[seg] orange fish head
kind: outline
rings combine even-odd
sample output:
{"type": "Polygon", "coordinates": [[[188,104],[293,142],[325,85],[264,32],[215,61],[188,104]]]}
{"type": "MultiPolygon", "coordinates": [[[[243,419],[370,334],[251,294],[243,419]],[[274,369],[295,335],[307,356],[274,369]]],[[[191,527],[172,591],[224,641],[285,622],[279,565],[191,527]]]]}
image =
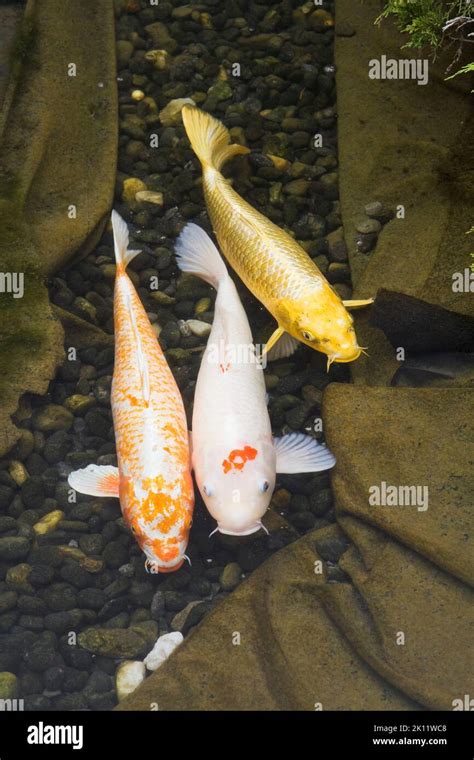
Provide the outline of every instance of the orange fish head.
{"type": "Polygon", "coordinates": [[[190,559],[185,554],[188,542],[188,536],[189,530],[185,535],[181,535],[177,537],[155,538],[147,540],[141,547],[146,556],[145,565],[147,571],[153,574],[173,572],[181,568],[185,561],[190,559]]]}
{"type": "Polygon", "coordinates": [[[171,496],[163,491],[150,489],[150,484],[147,480],[142,482],[142,486],[146,492],[146,496],[140,500],[135,500],[130,507],[123,506],[123,513],[126,521],[138,544],[146,557],[145,564],[148,571],[152,573],[169,572],[179,569],[187,558],[185,554],[192,522],[194,503],[191,477],[186,485],[186,489],[180,491],[179,496],[171,496]]]}

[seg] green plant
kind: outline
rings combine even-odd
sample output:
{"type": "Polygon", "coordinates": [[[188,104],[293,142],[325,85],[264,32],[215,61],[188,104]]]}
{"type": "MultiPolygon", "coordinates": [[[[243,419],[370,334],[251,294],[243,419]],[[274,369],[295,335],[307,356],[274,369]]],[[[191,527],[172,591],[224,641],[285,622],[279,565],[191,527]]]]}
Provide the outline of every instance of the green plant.
{"type": "Polygon", "coordinates": [[[441,43],[443,26],[447,19],[445,9],[441,0],[389,0],[384,9],[375,22],[379,23],[385,18],[392,16],[399,30],[403,33],[407,33],[409,37],[404,47],[419,48],[429,45],[435,52],[441,43]]]}
{"type": "MultiPolygon", "coordinates": [[[[382,12],[374,22],[380,24],[384,18],[392,17],[399,31],[409,36],[403,48],[430,48],[434,59],[440,47],[455,47],[453,58],[447,69],[448,74],[457,63],[464,49],[470,44],[474,44],[474,0],[388,0],[382,12]]],[[[474,71],[474,62],[461,67],[446,79],[450,79],[459,74],[467,74],[474,71]]]]}

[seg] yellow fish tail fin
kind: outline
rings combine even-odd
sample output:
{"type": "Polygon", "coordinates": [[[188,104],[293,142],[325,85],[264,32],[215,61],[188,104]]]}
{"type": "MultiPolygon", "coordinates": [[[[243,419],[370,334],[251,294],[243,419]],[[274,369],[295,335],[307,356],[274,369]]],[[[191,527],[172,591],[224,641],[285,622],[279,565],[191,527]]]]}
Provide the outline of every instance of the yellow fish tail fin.
{"type": "Polygon", "coordinates": [[[194,106],[185,105],[182,110],[182,117],[185,128],[193,149],[202,164],[219,170],[223,164],[233,156],[250,152],[247,147],[236,144],[230,144],[230,134],[226,127],[218,120],[194,106]]]}

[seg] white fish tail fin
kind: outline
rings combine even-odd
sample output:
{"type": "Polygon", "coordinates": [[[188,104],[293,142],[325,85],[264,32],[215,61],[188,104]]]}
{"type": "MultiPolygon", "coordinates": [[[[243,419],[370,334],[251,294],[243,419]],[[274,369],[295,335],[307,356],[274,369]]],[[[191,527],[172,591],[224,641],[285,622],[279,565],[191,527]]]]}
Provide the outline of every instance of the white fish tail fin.
{"type": "Polygon", "coordinates": [[[122,265],[124,270],[137,254],[142,251],[128,249],[129,235],[127,224],[119,214],[113,209],[111,216],[112,225],[113,229],[115,258],[118,266],[122,265]]]}
{"type": "Polygon", "coordinates": [[[216,246],[204,230],[196,224],[188,223],[180,234],[176,242],[175,249],[178,266],[182,271],[199,277],[218,289],[219,284],[229,276],[224,262],[216,246]]]}
{"type": "Polygon", "coordinates": [[[203,165],[219,170],[225,161],[236,155],[249,153],[250,151],[247,147],[236,144],[230,144],[230,134],[226,127],[218,120],[209,114],[194,106],[185,105],[182,110],[182,117],[188,138],[195,153],[203,165]]]}

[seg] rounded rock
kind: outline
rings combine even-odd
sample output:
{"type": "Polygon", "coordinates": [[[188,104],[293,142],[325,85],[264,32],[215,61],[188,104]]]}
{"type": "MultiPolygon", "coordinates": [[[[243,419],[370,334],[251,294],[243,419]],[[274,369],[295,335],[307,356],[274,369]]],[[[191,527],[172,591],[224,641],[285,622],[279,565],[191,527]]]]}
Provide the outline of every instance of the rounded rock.
{"type": "Polygon", "coordinates": [[[218,579],[222,589],[226,591],[230,591],[237,587],[241,580],[242,575],[242,571],[240,567],[237,563],[233,562],[226,565],[218,579]]]}

